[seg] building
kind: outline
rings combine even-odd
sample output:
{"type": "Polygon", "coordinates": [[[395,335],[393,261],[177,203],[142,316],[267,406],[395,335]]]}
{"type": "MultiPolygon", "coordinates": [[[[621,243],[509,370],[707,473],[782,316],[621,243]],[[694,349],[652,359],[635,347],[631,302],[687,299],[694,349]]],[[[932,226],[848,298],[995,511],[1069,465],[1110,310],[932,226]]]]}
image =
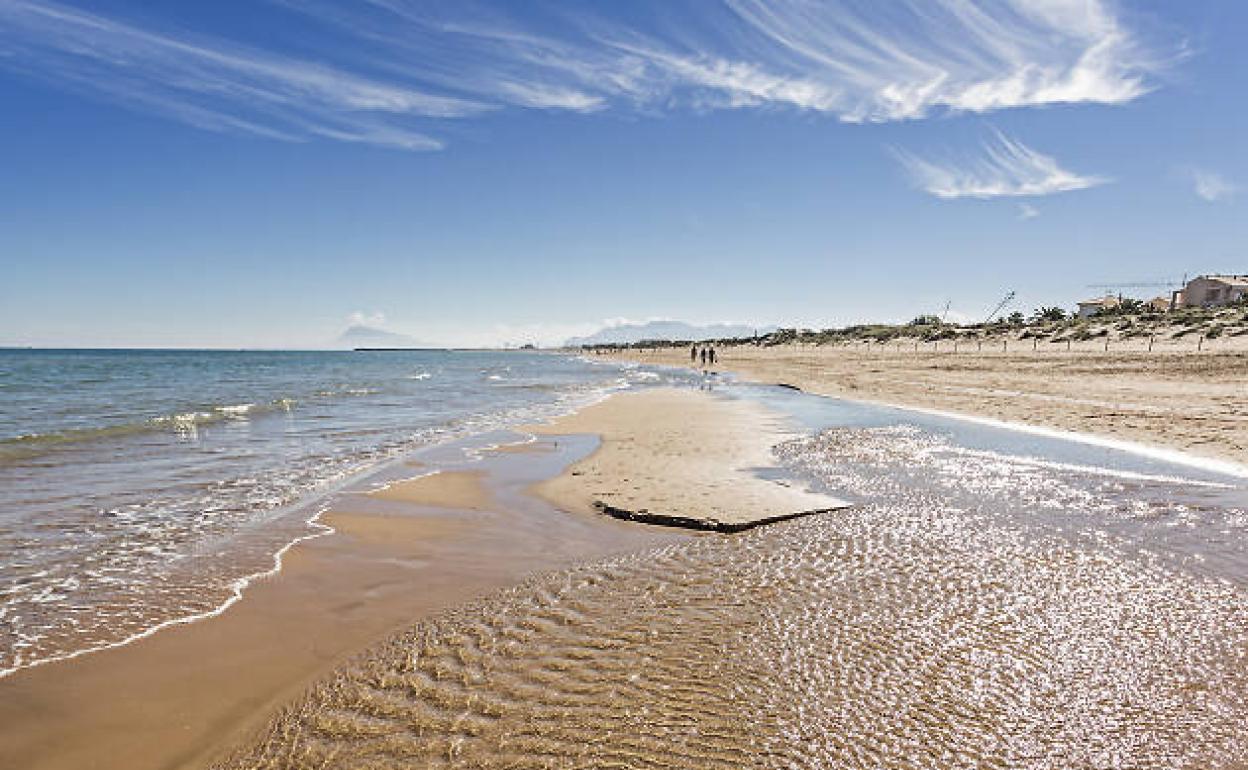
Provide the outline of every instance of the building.
{"type": "Polygon", "coordinates": [[[1091,317],[1104,310],[1109,310],[1117,307],[1120,303],[1120,299],[1112,295],[1107,295],[1103,297],[1078,302],[1077,318],[1086,318],[1091,317]]]}
{"type": "Polygon", "coordinates": [[[1211,275],[1199,276],[1189,281],[1183,289],[1174,293],[1173,301],[1176,307],[1207,307],[1222,306],[1244,300],[1248,295],[1248,275],[1237,274],[1235,275],[1211,275]]]}
{"type": "Polygon", "coordinates": [[[1158,296],[1148,301],[1147,304],[1152,311],[1164,313],[1172,310],[1174,306],[1172,297],[1166,296],[1158,296]]]}

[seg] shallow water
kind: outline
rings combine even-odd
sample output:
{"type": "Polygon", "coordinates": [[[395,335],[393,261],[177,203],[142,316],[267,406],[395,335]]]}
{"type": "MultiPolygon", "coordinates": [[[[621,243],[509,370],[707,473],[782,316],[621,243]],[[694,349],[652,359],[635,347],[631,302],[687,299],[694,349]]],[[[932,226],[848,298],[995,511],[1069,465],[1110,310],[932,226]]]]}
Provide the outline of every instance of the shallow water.
{"type": "Polygon", "coordinates": [[[784,408],[816,432],[777,448],[787,472],[859,502],[854,508],[726,536],[714,535],[544,577],[413,628],[320,686],[276,724],[268,738],[239,757],[233,767],[683,767],[886,768],[937,767],[1115,768],[1234,767],[1248,760],[1248,602],[1243,481],[1110,451],[838,401],[738,387],[734,392],[784,408]]]}
{"type": "Polygon", "coordinates": [[[322,531],[308,524],[328,493],[381,463],[399,461],[413,450],[500,427],[562,413],[613,390],[676,379],[628,367],[532,353],[411,352],[0,351],[0,676],[18,667],[118,642],[158,626],[217,610],[254,574],[273,568],[275,553],[292,541],[322,531]]]}

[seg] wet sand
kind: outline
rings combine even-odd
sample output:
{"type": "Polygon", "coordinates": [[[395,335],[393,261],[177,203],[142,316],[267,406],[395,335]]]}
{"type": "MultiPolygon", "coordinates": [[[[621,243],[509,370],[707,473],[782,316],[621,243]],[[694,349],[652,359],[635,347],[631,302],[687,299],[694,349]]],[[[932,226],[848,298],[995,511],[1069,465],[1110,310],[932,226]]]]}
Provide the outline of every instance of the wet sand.
{"type": "Polygon", "coordinates": [[[873,501],[853,508],[726,535],[701,536],[535,578],[517,587],[426,620],[335,672],[226,765],[229,770],[387,768],[784,768],[987,768],[1239,768],[1248,754],[1248,596],[1227,581],[1185,572],[1146,554],[1128,558],[1096,524],[1127,501],[1154,500],[1158,507],[1147,519],[1164,516],[1175,492],[1168,481],[1132,490],[1103,474],[996,459],[982,466],[917,430],[841,429],[784,443],[781,454],[814,474],[873,501]],[[1035,526],[1053,499],[1064,500],[1062,520],[1085,522],[1088,538],[1035,526]]]}
{"type": "MultiPolygon", "coordinates": [[[[1030,343],[1014,341],[1010,350],[1001,353],[1000,342],[984,345],[982,351],[969,342],[953,353],[952,343],[926,344],[916,351],[911,345],[785,345],[768,348],[748,346],[719,348],[718,369],[733,372],[756,382],[788,384],[813,393],[928,408],[1156,445],[1248,467],[1248,351],[1242,338],[1209,345],[1199,354],[1193,344],[1158,346],[1156,352],[1147,352],[1147,340],[1119,343],[1107,353],[1100,342],[1079,343],[1070,350],[1045,343],[1032,352],[1030,343]]],[[[613,357],[655,364],[689,366],[688,348],[622,352],[613,357]]]]}
{"type": "Polygon", "coordinates": [[[286,552],[282,572],[249,586],[243,599],[218,616],[170,628],[128,645],[22,671],[0,680],[0,767],[45,770],[203,768],[269,720],[274,712],[350,657],[418,618],[514,583],[529,573],[670,539],[673,533],[649,531],[600,517],[569,516],[523,494],[522,489],[571,460],[551,454],[552,470],[528,468],[532,461],[495,463],[486,471],[445,472],[395,484],[373,495],[345,495],[320,519],[337,532],[298,544],[286,552]]]}
{"type": "MultiPolygon", "coordinates": [[[[343,496],[323,519],[340,532],[292,548],[285,569],[218,618],[164,632],[130,646],[0,679],[0,767],[262,769],[452,767],[985,767],[1237,767],[1248,752],[1247,600],[1241,587],[1146,556],[1132,558],[1102,535],[1075,539],[1029,528],[1053,498],[1070,502],[1064,520],[1129,508],[1121,481],[1038,466],[996,468],[1002,479],[985,485],[984,470],[956,453],[935,466],[931,442],[903,431],[847,429],[797,438],[780,417],[750,404],[691,390],[620,395],[545,427],[536,440],[479,452],[484,464],[393,484],[376,494],[343,496]],[[711,500],[745,488],[754,466],[774,464],[777,439],[780,457],[868,504],[734,534],[697,536],[586,513],[601,498],[703,515],[711,500]]],[[[1169,514],[1171,489],[1163,484],[1149,519],[1169,514]]]]}
{"type": "Polygon", "coordinates": [[[457,472],[439,472],[410,479],[397,481],[369,494],[370,498],[395,501],[420,505],[465,510],[484,510],[497,503],[485,481],[486,473],[477,471],[461,471],[457,472]]]}
{"type": "Polygon", "coordinates": [[[340,494],[318,521],[335,532],[296,544],[285,554],[281,572],[247,587],[243,599],[218,616],[170,628],[130,644],[18,672],[0,681],[0,767],[54,770],[92,768],[204,768],[256,731],[311,684],[386,637],[420,619],[520,581],[527,575],[688,537],[670,530],[628,524],[592,513],[582,480],[593,480],[595,495],[635,502],[642,489],[672,494],[666,509],[682,515],[712,515],[725,490],[770,505],[813,504],[827,499],[759,480],[747,469],[770,463],[770,445],[789,437],[776,417],[756,407],[692,391],[658,391],[652,394],[620,396],[553,425],[533,427],[534,438],[474,452],[485,461],[463,460],[468,469],[444,470],[417,460],[403,464],[416,478],[398,479],[372,492],[340,494]],[[551,482],[553,505],[530,493],[538,482],[551,482]],[[622,464],[616,446],[630,444],[622,464]],[[600,448],[596,435],[609,438],[600,448]]]}
{"type": "Polygon", "coordinates": [[[601,437],[598,450],[557,477],[537,485],[537,492],[564,510],[598,511],[649,523],[731,531],[799,515],[844,507],[843,501],[757,476],[756,470],[775,466],[772,448],[795,434],[781,418],[750,402],[721,398],[690,390],[656,389],[617,396],[546,425],[527,429],[543,435],[588,433],[601,437]]]}

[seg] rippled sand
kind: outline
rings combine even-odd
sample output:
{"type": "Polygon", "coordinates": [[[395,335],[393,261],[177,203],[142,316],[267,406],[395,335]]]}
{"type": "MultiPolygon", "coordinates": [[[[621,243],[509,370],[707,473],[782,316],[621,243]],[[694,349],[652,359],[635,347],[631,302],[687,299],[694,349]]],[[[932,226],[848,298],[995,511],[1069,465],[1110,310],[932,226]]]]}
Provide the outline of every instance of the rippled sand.
{"type": "Polygon", "coordinates": [[[1003,511],[1025,507],[1036,482],[1084,488],[1065,503],[1069,515],[1092,515],[1123,486],[1042,467],[983,490],[983,458],[962,458],[970,471],[931,485],[880,482],[939,459],[930,444],[880,432],[843,430],[786,445],[780,453],[812,474],[875,490],[876,503],[730,536],[705,537],[539,579],[415,627],[319,686],[273,725],[265,737],[225,766],[235,768],[907,767],[1232,767],[1248,761],[1248,598],[1242,583],[1186,571],[1146,552],[1128,552],[1106,537],[1072,538],[1021,524],[1003,511]],[[825,461],[848,447],[866,447],[849,465],[825,461]]]}

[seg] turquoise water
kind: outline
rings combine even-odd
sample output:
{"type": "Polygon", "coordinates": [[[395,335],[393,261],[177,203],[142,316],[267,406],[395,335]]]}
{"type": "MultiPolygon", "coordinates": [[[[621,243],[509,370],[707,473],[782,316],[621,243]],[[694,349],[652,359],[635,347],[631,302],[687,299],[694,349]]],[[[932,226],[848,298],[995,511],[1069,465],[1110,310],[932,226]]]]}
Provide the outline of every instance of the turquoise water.
{"type": "Polygon", "coordinates": [[[563,412],[614,390],[660,381],[652,371],[530,352],[293,352],[0,350],[0,671],[88,648],[111,644],[161,623],[212,611],[236,590],[240,578],[271,566],[274,552],[308,531],[305,505],[362,471],[425,446],[563,412]]]}

